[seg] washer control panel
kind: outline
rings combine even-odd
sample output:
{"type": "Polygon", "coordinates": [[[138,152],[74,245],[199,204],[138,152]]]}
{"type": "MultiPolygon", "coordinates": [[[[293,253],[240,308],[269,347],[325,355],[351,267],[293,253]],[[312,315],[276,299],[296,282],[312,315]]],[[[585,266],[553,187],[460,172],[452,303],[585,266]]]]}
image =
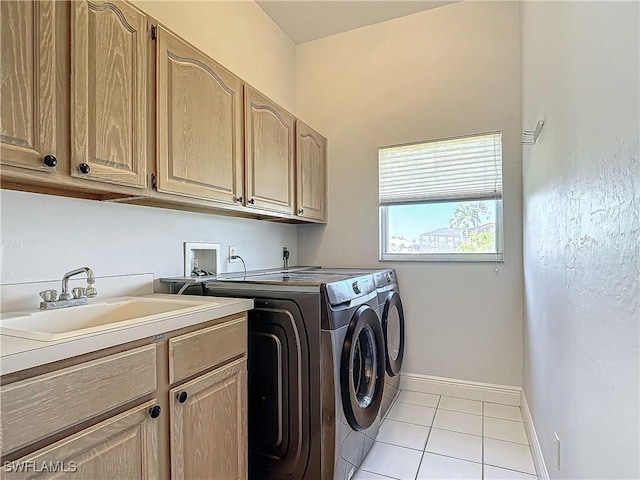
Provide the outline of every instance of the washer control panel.
{"type": "Polygon", "coordinates": [[[393,284],[397,283],[395,270],[384,270],[375,273],[375,284],[378,288],[387,286],[393,284]]]}
{"type": "Polygon", "coordinates": [[[365,276],[355,277],[349,278],[343,281],[335,282],[326,285],[327,294],[329,301],[332,305],[336,305],[348,302],[353,299],[371,293],[376,289],[373,275],[367,275],[365,276]]]}

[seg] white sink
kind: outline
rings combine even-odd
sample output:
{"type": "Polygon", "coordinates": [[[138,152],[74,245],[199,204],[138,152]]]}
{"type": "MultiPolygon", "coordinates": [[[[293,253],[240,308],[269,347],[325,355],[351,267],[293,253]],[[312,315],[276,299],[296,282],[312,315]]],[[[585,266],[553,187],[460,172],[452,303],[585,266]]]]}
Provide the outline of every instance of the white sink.
{"type": "Polygon", "coordinates": [[[124,297],[97,303],[52,310],[38,311],[27,314],[8,315],[0,320],[0,334],[43,341],[51,341],[124,327],[136,324],[184,314],[206,309],[219,304],[214,302],[197,300],[124,297]]]}

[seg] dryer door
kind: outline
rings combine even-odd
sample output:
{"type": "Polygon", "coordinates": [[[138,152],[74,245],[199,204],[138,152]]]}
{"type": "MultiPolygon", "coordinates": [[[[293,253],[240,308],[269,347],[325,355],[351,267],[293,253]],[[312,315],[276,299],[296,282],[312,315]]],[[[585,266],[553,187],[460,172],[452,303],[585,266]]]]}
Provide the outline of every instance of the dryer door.
{"type": "Polygon", "coordinates": [[[379,412],[383,393],[385,366],[383,334],[379,318],[373,309],[367,305],[363,305],[356,311],[349,324],[344,342],[341,359],[340,374],[343,409],[348,423],[353,429],[358,431],[366,429],[373,424],[379,412]]]}
{"type": "Polygon", "coordinates": [[[388,375],[393,377],[399,374],[403,360],[405,345],[405,326],[403,309],[399,293],[396,291],[392,291],[388,295],[385,301],[382,316],[382,326],[384,333],[386,352],[386,370],[388,375]]]}

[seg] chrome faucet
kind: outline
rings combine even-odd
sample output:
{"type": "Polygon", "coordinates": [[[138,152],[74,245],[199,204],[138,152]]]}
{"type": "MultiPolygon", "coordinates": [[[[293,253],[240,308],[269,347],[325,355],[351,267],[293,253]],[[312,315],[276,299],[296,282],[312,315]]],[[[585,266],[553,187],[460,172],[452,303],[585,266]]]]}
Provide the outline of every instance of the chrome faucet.
{"type": "Polygon", "coordinates": [[[62,279],[62,293],[57,297],[57,290],[46,290],[39,293],[44,301],[40,303],[40,309],[42,310],[62,308],[86,304],[88,299],[96,296],[97,292],[94,286],[95,282],[95,278],[92,270],[87,267],[82,267],[65,273],[62,279]],[[72,295],[68,291],[68,284],[69,278],[80,273],[86,273],[87,279],[87,288],[77,287],[72,289],[72,295]]]}

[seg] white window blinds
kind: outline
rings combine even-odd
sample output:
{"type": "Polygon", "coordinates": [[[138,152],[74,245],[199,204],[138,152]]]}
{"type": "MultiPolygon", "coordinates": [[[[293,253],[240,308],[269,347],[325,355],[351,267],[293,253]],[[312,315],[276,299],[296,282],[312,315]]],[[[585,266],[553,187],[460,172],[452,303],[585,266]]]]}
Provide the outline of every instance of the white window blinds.
{"type": "Polygon", "coordinates": [[[379,149],[379,197],[381,205],[404,203],[442,201],[448,200],[502,198],[502,153],[501,132],[485,134],[399,146],[385,147],[379,149]]]}

